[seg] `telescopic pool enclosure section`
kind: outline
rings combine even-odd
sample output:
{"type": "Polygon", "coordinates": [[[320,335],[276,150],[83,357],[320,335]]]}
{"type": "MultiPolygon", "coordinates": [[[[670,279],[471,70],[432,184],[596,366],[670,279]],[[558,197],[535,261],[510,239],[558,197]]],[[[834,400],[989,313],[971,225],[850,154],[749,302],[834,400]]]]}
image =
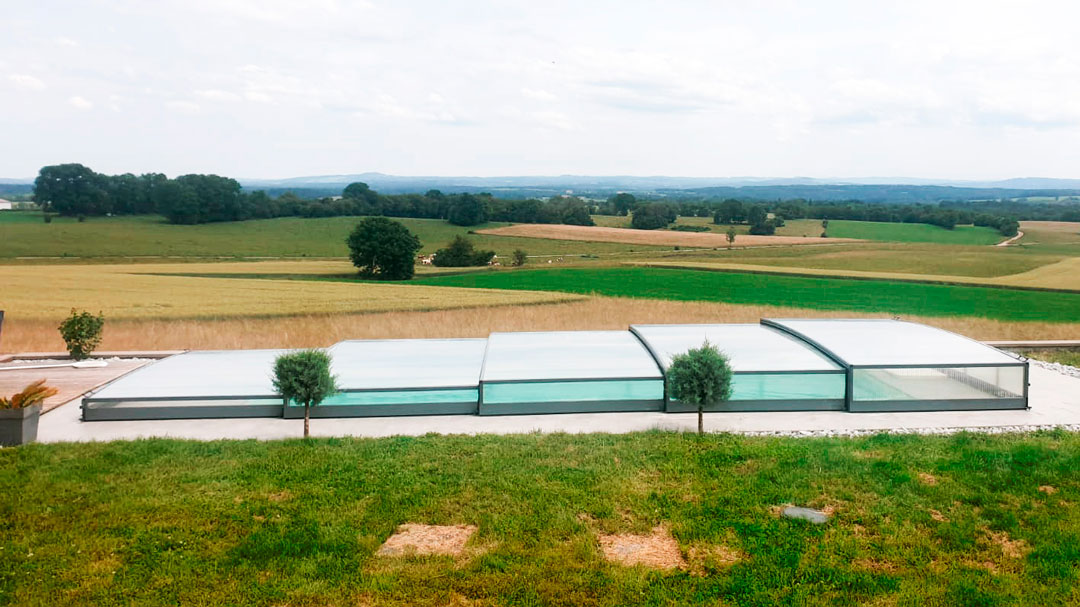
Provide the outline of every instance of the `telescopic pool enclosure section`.
{"type": "MultiPolygon", "coordinates": [[[[673,398],[665,386],[665,374],[673,356],[708,342],[727,355],[734,373],[731,398],[708,411],[839,411],[866,412],[1000,409],[1028,407],[1028,362],[964,337],[924,325],[892,320],[762,320],[760,324],[636,325],[625,331],[494,333],[485,339],[359,340],[341,342],[328,349],[340,391],[310,411],[313,417],[343,417],[469,414],[490,415],[634,411],[687,412],[695,409],[673,398]]],[[[282,402],[271,382],[274,359],[288,350],[190,351],[146,365],[88,394],[81,403],[84,421],[253,417],[303,417],[303,406],[282,402]]]]}

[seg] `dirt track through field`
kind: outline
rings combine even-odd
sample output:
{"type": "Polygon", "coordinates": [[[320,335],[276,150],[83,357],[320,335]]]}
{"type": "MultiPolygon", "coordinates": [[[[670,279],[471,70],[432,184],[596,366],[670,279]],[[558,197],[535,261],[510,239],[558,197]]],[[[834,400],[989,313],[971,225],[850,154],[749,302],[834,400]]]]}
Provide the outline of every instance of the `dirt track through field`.
{"type": "MultiPolygon", "coordinates": [[[[728,246],[726,235],[714,233],[673,231],[667,230],[641,230],[594,226],[550,225],[546,224],[517,224],[509,226],[476,231],[481,234],[546,239],[619,243],[626,244],[661,245],[706,248],[723,248],[728,246]]],[[[861,241],[853,239],[805,237],[738,235],[734,243],[735,248],[768,246],[851,243],[861,241]]]]}

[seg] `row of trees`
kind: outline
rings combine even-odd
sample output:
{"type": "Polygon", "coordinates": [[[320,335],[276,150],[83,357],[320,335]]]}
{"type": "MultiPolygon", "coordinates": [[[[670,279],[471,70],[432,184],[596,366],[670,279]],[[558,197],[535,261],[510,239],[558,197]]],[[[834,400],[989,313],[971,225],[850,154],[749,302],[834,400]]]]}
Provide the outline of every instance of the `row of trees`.
{"type": "Polygon", "coordinates": [[[492,221],[527,223],[564,223],[578,225],[594,225],[590,215],[593,210],[585,201],[572,197],[537,200],[500,199],[488,194],[444,194],[436,189],[423,194],[381,195],[362,182],[348,184],[341,197],[305,199],[288,192],[274,199],[262,191],[244,192],[236,180],[220,176],[192,174],[170,179],[163,174],[123,175],[100,174],[81,164],[63,164],[43,167],[35,181],[34,199],[49,211],[68,216],[162,214],[172,223],[188,224],[282,217],[378,216],[445,219],[456,225],[470,226],[492,221]]]}

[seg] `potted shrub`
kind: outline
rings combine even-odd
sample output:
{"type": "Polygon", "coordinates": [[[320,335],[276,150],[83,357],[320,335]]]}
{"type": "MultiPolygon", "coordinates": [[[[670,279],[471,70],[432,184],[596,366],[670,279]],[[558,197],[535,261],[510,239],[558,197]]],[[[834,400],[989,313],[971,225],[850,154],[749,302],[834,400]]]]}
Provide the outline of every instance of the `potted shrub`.
{"type": "Polygon", "coordinates": [[[20,392],[10,397],[0,397],[0,445],[7,446],[14,446],[29,443],[36,440],[38,423],[43,401],[47,398],[58,393],[56,388],[46,386],[44,378],[29,385],[20,392]]]}

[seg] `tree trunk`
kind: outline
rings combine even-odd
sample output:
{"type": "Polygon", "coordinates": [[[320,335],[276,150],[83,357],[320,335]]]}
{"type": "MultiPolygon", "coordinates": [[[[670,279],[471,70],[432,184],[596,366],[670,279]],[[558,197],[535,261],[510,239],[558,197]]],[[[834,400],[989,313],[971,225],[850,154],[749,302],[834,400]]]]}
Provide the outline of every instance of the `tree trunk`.
{"type": "Polygon", "coordinates": [[[305,403],[304,424],[304,439],[309,438],[310,406],[309,404],[305,403]]]}
{"type": "Polygon", "coordinates": [[[703,405],[698,405],[698,435],[702,435],[704,431],[703,426],[703,405]]]}

